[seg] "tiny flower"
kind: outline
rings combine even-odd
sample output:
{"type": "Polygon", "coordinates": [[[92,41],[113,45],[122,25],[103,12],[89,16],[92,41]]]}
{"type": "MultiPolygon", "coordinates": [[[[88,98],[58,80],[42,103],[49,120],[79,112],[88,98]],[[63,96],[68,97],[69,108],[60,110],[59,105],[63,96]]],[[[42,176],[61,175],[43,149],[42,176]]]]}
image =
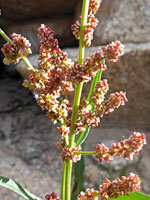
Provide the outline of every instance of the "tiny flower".
{"type": "Polygon", "coordinates": [[[56,193],[52,192],[51,194],[47,194],[45,197],[46,200],[61,200],[56,193]]]}
{"type": "Polygon", "coordinates": [[[65,139],[64,138],[60,138],[62,139],[58,142],[57,143],[57,147],[61,148],[61,149],[65,147],[65,139]]]}
{"type": "Polygon", "coordinates": [[[68,148],[64,147],[61,154],[62,156],[63,161],[69,160],[73,160],[71,161],[76,162],[80,160],[81,159],[81,155],[79,154],[75,154],[74,151],[76,152],[80,152],[81,149],[80,146],[76,147],[75,144],[72,148],[68,148]]]}
{"type": "Polygon", "coordinates": [[[3,63],[4,61],[4,64],[8,65],[12,62],[16,63],[15,64],[19,62],[19,60],[23,57],[27,57],[27,55],[32,53],[30,47],[31,45],[27,39],[23,37],[19,34],[12,33],[14,34],[11,35],[12,39],[12,43],[9,43],[9,42],[5,44],[3,48],[1,49],[3,53],[5,58],[4,57],[3,63]]]}
{"type": "Polygon", "coordinates": [[[110,198],[116,198],[123,195],[128,195],[131,193],[129,192],[140,191],[140,185],[141,179],[140,181],[139,177],[132,173],[130,173],[129,177],[122,176],[121,180],[118,178],[111,182],[111,181],[106,178],[104,183],[99,187],[100,191],[100,194],[101,200],[108,200],[110,198]]]}
{"type": "Polygon", "coordinates": [[[88,126],[89,127],[93,126],[96,127],[98,126],[98,124],[100,121],[99,117],[96,117],[94,112],[90,111],[89,112],[83,115],[84,119],[84,124],[88,126]]]}
{"type": "Polygon", "coordinates": [[[62,127],[57,127],[58,133],[59,136],[63,137],[67,135],[68,133],[69,135],[70,129],[70,128],[64,125],[60,126],[62,127]]]}
{"type": "Polygon", "coordinates": [[[76,120],[76,128],[74,132],[76,134],[78,134],[79,132],[83,132],[87,129],[85,129],[85,125],[83,121],[81,120],[76,120]]]}
{"type": "Polygon", "coordinates": [[[119,41],[114,41],[116,42],[111,42],[113,43],[106,45],[108,46],[102,46],[101,49],[103,50],[103,54],[105,58],[105,59],[109,59],[107,60],[115,62],[117,61],[119,56],[123,55],[124,51],[124,45],[119,41]]]}
{"type": "Polygon", "coordinates": [[[89,188],[85,191],[87,192],[79,192],[81,193],[77,196],[77,200],[98,200],[99,192],[99,191],[92,189],[94,188],[89,189],[89,188]]]}
{"type": "Polygon", "coordinates": [[[109,148],[107,147],[102,143],[103,144],[97,144],[96,147],[95,157],[100,161],[98,162],[102,162],[104,160],[108,162],[113,159],[112,155],[110,154],[109,153],[109,148]]]}

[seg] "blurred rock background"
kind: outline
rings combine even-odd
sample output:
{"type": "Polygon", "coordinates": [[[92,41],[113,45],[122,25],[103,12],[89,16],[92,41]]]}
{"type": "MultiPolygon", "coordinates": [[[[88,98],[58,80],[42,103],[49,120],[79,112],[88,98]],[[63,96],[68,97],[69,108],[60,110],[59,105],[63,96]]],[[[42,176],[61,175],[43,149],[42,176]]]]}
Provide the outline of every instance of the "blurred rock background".
{"type": "MultiPolygon", "coordinates": [[[[108,63],[108,70],[103,73],[103,78],[107,78],[110,86],[110,92],[121,91],[119,90],[127,91],[128,103],[111,114],[104,117],[101,121],[101,127],[92,130],[91,134],[96,142],[100,136],[97,132],[102,132],[101,137],[101,141],[108,142],[127,137],[132,130],[147,132],[146,133],[149,139],[150,125],[150,42],[150,0],[121,0],[123,1],[115,0],[104,0],[97,15],[100,22],[94,33],[94,39],[91,47],[86,49],[86,55],[90,55],[98,46],[106,44],[114,40],[120,40],[126,47],[124,56],[121,57],[117,63],[108,63]],[[105,141],[103,136],[107,135],[105,141]]],[[[57,142],[56,132],[36,103],[32,94],[27,90],[21,86],[22,81],[22,77],[27,76],[25,67],[22,61],[16,66],[12,64],[8,67],[4,66],[2,62],[3,56],[0,51],[0,127],[1,157],[5,157],[4,162],[0,161],[0,175],[8,165],[8,171],[4,173],[8,176],[15,178],[16,170],[15,166],[19,166],[23,166],[25,161],[25,169],[30,173],[34,172],[31,168],[26,166],[27,164],[41,171],[39,175],[33,175],[32,179],[43,176],[50,174],[55,182],[60,182],[61,171],[60,170],[61,163],[60,158],[55,159],[58,153],[55,143],[57,142]],[[14,155],[24,160],[20,162],[14,155]],[[14,174],[9,172],[14,170],[14,174]],[[55,173],[50,173],[50,171],[55,171],[55,173]],[[19,161],[21,164],[16,165],[19,161]]],[[[58,38],[60,47],[64,49],[72,59],[77,60],[78,54],[78,43],[74,38],[69,27],[80,17],[82,0],[25,0],[0,0],[0,6],[2,13],[0,20],[0,27],[10,36],[13,32],[20,33],[31,42],[33,55],[29,57],[35,67],[38,65],[37,60],[39,49],[39,42],[37,36],[37,28],[43,23],[52,28],[55,32],[55,37],[58,38]]],[[[134,162],[129,165],[122,163],[122,169],[125,167],[131,171],[136,171],[144,179],[144,183],[142,187],[143,191],[149,193],[150,184],[147,177],[143,172],[142,166],[145,166],[144,170],[150,175],[149,159],[150,146],[146,148],[134,162]]],[[[99,180],[93,179],[94,175],[89,172],[90,169],[102,171],[104,173],[99,174],[99,179],[104,180],[104,174],[109,175],[105,167],[101,167],[91,159],[87,158],[88,166],[86,169],[86,175],[87,185],[93,184],[97,187],[99,180]]],[[[86,96],[88,91],[89,86],[85,85],[83,95],[86,96]]],[[[113,169],[115,176],[119,173],[115,165],[113,169]]],[[[5,42],[0,36],[0,48],[5,42]]],[[[92,148],[91,140],[89,139],[86,145],[92,148]]],[[[8,199],[5,191],[2,200],[8,199]]],[[[41,185],[35,187],[38,193],[41,185]]],[[[21,167],[20,168],[17,173],[22,173],[21,167]]],[[[40,190],[46,193],[45,189],[40,190]]],[[[52,180],[47,180],[48,184],[52,180]]]]}

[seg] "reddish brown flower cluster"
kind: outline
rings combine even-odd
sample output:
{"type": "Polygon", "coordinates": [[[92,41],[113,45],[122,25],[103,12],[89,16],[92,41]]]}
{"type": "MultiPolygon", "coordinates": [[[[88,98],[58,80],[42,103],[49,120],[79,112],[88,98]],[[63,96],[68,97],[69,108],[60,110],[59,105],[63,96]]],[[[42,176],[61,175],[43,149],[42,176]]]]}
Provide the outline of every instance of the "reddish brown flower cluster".
{"type": "MultiPolygon", "coordinates": [[[[85,29],[83,33],[84,34],[84,38],[86,46],[90,46],[91,44],[91,40],[93,39],[93,35],[94,29],[98,24],[99,21],[98,20],[94,15],[97,11],[100,5],[101,1],[102,0],[91,0],[89,4],[89,14],[87,18],[87,23],[85,29]]],[[[71,26],[72,31],[73,29],[73,34],[75,37],[75,38],[79,40],[80,38],[80,26],[81,26],[79,21],[75,21],[77,22],[75,24],[71,26]]]]}
{"type": "Polygon", "coordinates": [[[138,132],[134,132],[133,135],[132,135],[127,139],[116,144],[112,144],[112,145],[109,150],[109,153],[112,155],[117,154],[119,157],[123,155],[123,157],[127,159],[132,160],[134,155],[139,153],[140,149],[141,151],[143,147],[146,143],[146,138],[145,134],[142,134],[138,132]]]}
{"type": "Polygon", "coordinates": [[[122,176],[121,180],[118,178],[111,182],[110,180],[106,179],[105,178],[105,182],[101,185],[100,184],[99,190],[100,188],[100,194],[101,200],[106,200],[110,198],[116,198],[122,195],[129,195],[130,193],[131,192],[136,191],[140,191],[140,185],[141,179],[140,181],[139,177],[132,173],[131,173],[129,177],[122,176]]]}
{"type": "Polygon", "coordinates": [[[138,132],[134,132],[129,138],[116,144],[112,144],[112,146],[110,148],[106,147],[103,143],[101,144],[97,144],[96,147],[95,157],[101,162],[104,160],[108,162],[113,159],[113,157],[115,154],[119,156],[119,157],[122,156],[127,159],[132,160],[134,155],[139,153],[139,152],[143,147],[146,143],[146,139],[145,135],[138,132]]]}
{"type": "Polygon", "coordinates": [[[89,12],[90,10],[93,14],[97,14],[95,13],[97,12],[99,8],[101,3],[102,3],[102,0],[90,0],[89,5],[89,12]]]}
{"type": "Polygon", "coordinates": [[[72,32],[73,30],[73,34],[78,41],[80,38],[80,22],[78,21],[76,21],[75,24],[74,23],[71,27],[72,32]]]}
{"type": "Polygon", "coordinates": [[[67,79],[67,80],[73,82],[71,83],[76,84],[78,82],[86,82],[90,81],[92,77],[96,76],[96,72],[97,73],[99,69],[104,70],[107,68],[105,63],[104,62],[104,58],[102,54],[98,51],[95,51],[95,53],[87,58],[85,61],[85,64],[80,66],[76,63],[75,62],[69,70],[68,68],[67,79]]]}
{"type": "Polygon", "coordinates": [[[72,148],[68,148],[64,147],[61,153],[62,157],[63,162],[64,161],[69,160],[73,160],[71,161],[76,162],[80,160],[81,159],[81,155],[80,154],[76,154],[73,152],[80,152],[81,149],[80,146],[76,147],[75,144],[72,148]]]}
{"type": "Polygon", "coordinates": [[[98,200],[99,192],[100,191],[94,190],[93,188],[91,189],[87,189],[86,192],[82,192],[77,196],[77,200],[98,200]]]}
{"type": "Polygon", "coordinates": [[[23,57],[27,57],[27,55],[32,53],[30,47],[31,45],[27,39],[23,37],[19,34],[12,33],[14,34],[11,35],[12,39],[12,43],[9,43],[9,42],[5,44],[3,48],[0,50],[3,52],[4,56],[5,57],[3,61],[4,63],[4,64],[8,65],[12,62],[16,63],[14,64],[18,63],[19,59],[21,59],[23,57]]]}
{"type": "Polygon", "coordinates": [[[56,193],[52,192],[51,194],[47,194],[45,197],[46,200],[61,200],[56,193]]]}
{"type": "Polygon", "coordinates": [[[58,40],[53,38],[54,32],[48,27],[46,27],[43,23],[40,28],[38,30],[38,36],[40,40],[40,46],[41,44],[40,50],[41,56],[40,54],[39,60],[41,60],[40,64],[42,68],[52,67],[50,66],[52,65],[56,66],[65,65],[62,63],[67,62],[67,54],[61,51],[58,45],[58,40]]]}
{"type": "Polygon", "coordinates": [[[117,41],[113,42],[109,44],[106,46],[102,46],[101,49],[103,50],[103,54],[105,58],[106,59],[110,61],[116,62],[117,61],[119,56],[123,55],[124,51],[124,46],[120,41],[117,41]]]}
{"type": "Polygon", "coordinates": [[[107,99],[109,100],[104,101],[101,105],[102,106],[96,105],[97,107],[96,109],[100,116],[101,117],[103,117],[104,114],[107,114],[114,111],[115,108],[117,108],[122,105],[125,105],[125,102],[127,102],[126,93],[121,91],[120,93],[116,92],[109,95],[111,96],[107,99]]]}

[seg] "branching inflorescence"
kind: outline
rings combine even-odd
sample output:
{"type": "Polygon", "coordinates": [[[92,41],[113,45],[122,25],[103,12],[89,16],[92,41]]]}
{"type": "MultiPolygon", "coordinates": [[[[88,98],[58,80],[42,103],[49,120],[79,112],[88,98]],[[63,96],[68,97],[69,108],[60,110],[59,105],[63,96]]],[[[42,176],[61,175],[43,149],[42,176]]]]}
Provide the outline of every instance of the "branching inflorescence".
{"type": "MultiPolygon", "coordinates": [[[[42,24],[38,31],[38,36],[40,40],[40,45],[39,68],[35,69],[31,67],[28,67],[29,75],[29,80],[25,80],[23,84],[25,87],[30,89],[35,95],[36,99],[42,110],[46,110],[47,115],[54,124],[60,121],[60,124],[57,128],[60,139],[57,145],[61,148],[61,152],[62,160],[66,167],[63,175],[64,179],[62,183],[61,200],[70,200],[69,189],[67,192],[68,177],[67,173],[71,165],[67,165],[68,161],[75,162],[79,161],[81,159],[81,155],[88,154],[87,152],[83,152],[80,145],[76,145],[74,138],[71,136],[81,135],[92,126],[95,127],[100,123],[100,119],[106,114],[110,113],[127,102],[126,92],[116,92],[112,94],[105,101],[105,96],[108,91],[109,87],[106,79],[102,80],[97,80],[88,99],[78,97],[79,106],[76,102],[78,100],[74,98],[74,107],[69,100],[68,95],[77,90],[81,83],[87,83],[99,73],[107,69],[105,62],[105,60],[116,62],[120,56],[122,56],[124,52],[124,46],[120,41],[116,41],[101,47],[90,56],[81,64],[74,62],[68,58],[68,55],[59,48],[58,40],[54,38],[54,31],[42,24]],[[78,114],[71,114],[70,112],[78,114]]],[[[98,200],[100,195],[102,200],[128,194],[133,191],[139,191],[140,187],[140,179],[135,174],[130,174],[130,177],[124,177],[120,180],[119,178],[111,182],[107,178],[105,182],[99,187],[99,191],[92,189],[88,189],[84,192],[80,193],[77,198],[79,200],[98,200]]],[[[89,154],[93,154],[99,161],[99,162],[112,160],[114,155],[122,156],[126,159],[132,159],[134,154],[138,154],[146,142],[145,135],[137,132],[134,132],[129,138],[116,144],[112,144],[110,148],[106,147],[105,144],[97,144],[95,152],[90,152],[89,154]]],[[[84,25],[78,21],[73,25],[71,27],[73,34],[78,40],[82,40],[82,47],[90,46],[93,36],[94,28],[98,25],[98,20],[95,16],[102,1],[100,0],[90,0],[88,7],[89,10],[84,25]]],[[[27,57],[28,54],[31,53],[29,41],[20,35],[13,34],[12,39],[1,49],[5,56],[4,61],[5,64],[16,63],[22,58],[27,57]]],[[[60,199],[54,192],[44,198],[48,200],[58,200],[60,199]]],[[[83,5],[87,7],[88,1],[84,0],[83,5]]],[[[85,11],[83,8],[83,18],[85,11]]]]}

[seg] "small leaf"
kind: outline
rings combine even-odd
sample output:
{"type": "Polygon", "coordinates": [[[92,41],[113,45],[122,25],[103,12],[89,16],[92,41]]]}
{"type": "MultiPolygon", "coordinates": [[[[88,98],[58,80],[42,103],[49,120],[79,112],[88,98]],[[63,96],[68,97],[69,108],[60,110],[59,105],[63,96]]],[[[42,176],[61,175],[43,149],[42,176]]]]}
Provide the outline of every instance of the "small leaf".
{"type": "Polygon", "coordinates": [[[150,196],[143,193],[137,192],[132,192],[132,194],[131,192],[129,196],[121,196],[117,198],[112,198],[108,200],[150,200],[150,196]]]}
{"type": "Polygon", "coordinates": [[[31,200],[41,200],[41,198],[37,197],[33,194],[28,191],[20,185],[20,184],[13,180],[12,179],[0,176],[0,186],[2,186],[11,190],[20,195],[26,199],[31,200]]]}

